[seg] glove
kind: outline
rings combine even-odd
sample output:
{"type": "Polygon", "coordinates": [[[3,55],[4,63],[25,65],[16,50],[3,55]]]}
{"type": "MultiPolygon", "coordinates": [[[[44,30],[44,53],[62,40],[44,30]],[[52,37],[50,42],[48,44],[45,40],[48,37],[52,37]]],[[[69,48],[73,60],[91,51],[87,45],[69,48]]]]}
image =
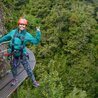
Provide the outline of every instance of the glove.
{"type": "Polygon", "coordinates": [[[36,27],[36,30],[39,31],[40,31],[40,27],[36,27]]]}

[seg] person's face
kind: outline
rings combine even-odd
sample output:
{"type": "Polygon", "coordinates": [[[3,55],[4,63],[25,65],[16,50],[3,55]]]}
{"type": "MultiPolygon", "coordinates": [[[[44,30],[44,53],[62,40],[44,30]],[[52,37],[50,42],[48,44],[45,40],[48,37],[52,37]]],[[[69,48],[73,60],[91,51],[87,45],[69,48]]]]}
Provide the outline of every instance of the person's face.
{"type": "Polygon", "coordinates": [[[21,31],[26,29],[26,25],[24,24],[19,24],[19,30],[21,30],[21,31]]]}

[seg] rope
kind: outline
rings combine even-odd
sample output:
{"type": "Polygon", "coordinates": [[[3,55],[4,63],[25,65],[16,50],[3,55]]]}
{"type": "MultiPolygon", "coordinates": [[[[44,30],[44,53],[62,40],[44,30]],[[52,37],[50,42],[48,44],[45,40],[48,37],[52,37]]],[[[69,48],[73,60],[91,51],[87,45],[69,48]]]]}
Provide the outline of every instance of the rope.
{"type": "Polygon", "coordinates": [[[5,49],[7,50],[0,51],[0,54],[8,51],[10,49],[5,49]]]}
{"type": "Polygon", "coordinates": [[[5,41],[7,42],[2,42],[0,45],[0,46],[4,44],[7,44],[11,41],[5,41]]]}

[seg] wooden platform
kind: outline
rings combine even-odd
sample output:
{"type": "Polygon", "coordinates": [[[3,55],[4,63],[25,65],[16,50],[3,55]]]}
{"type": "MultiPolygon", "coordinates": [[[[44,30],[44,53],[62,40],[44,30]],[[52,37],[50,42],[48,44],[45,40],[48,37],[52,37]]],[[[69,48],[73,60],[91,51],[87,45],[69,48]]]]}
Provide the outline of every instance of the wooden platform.
{"type": "MultiPolygon", "coordinates": [[[[27,77],[26,71],[24,69],[22,65],[18,67],[18,72],[17,76],[18,82],[15,86],[11,86],[11,80],[13,79],[12,74],[11,72],[10,72],[4,77],[0,80],[0,98],[8,98],[17,88],[27,77]]],[[[29,50],[29,49],[27,49],[30,57],[29,60],[30,65],[32,69],[33,70],[36,63],[35,57],[33,53],[31,53],[33,52],[29,50]]]]}

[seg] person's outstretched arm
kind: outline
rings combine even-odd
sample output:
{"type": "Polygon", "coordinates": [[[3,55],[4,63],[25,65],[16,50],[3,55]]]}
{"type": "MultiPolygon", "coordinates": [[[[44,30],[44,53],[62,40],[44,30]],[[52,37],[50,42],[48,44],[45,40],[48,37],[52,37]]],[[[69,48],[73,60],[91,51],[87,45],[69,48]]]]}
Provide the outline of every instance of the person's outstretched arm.
{"type": "Polygon", "coordinates": [[[41,39],[41,35],[40,28],[36,28],[36,36],[34,37],[30,34],[29,38],[28,36],[29,41],[33,44],[38,44],[39,43],[41,39]]]}
{"type": "Polygon", "coordinates": [[[0,38],[0,43],[7,41],[9,41],[11,38],[11,33],[9,33],[0,38]]]}

